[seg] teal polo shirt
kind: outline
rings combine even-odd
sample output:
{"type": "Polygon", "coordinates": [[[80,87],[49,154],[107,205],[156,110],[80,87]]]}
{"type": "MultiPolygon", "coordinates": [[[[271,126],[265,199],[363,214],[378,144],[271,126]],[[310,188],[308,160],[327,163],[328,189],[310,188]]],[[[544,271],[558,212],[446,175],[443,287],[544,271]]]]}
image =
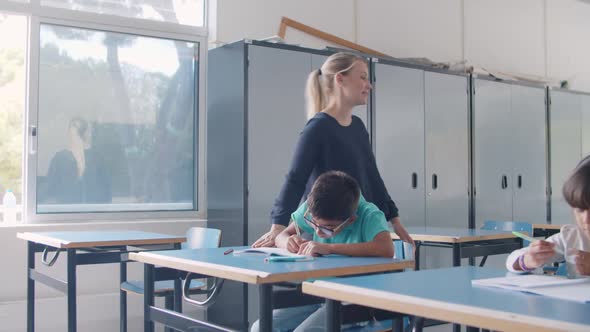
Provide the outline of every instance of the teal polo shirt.
{"type": "Polygon", "coordinates": [[[324,239],[319,237],[315,232],[315,227],[307,223],[303,218],[304,214],[307,209],[307,202],[302,203],[297,210],[292,213],[291,217],[297,224],[303,233],[313,234],[313,241],[324,243],[341,243],[346,244],[359,243],[372,241],[377,234],[385,231],[390,232],[384,213],[378,209],[376,205],[366,201],[361,194],[359,201],[359,205],[356,211],[357,218],[353,223],[346,226],[337,234],[332,237],[324,239]]]}

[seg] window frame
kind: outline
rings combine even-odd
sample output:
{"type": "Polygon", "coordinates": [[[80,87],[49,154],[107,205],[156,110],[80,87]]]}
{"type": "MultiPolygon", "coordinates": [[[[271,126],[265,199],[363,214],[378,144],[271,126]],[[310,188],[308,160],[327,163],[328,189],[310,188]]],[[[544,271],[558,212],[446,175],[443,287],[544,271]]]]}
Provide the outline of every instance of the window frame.
{"type": "Polygon", "coordinates": [[[208,43],[207,26],[207,17],[208,1],[204,0],[204,26],[197,27],[165,22],[78,11],[66,9],[45,7],[40,5],[40,0],[32,0],[28,3],[4,2],[0,3],[0,12],[27,16],[28,20],[28,38],[26,54],[26,74],[27,78],[25,98],[25,113],[23,117],[24,148],[23,155],[23,196],[22,223],[33,224],[37,223],[138,220],[171,219],[203,219],[206,215],[206,192],[205,188],[206,168],[206,155],[205,151],[206,141],[206,76],[208,43]],[[36,187],[37,183],[37,153],[32,153],[37,147],[37,138],[32,136],[32,128],[38,128],[39,92],[40,29],[42,24],[57,25],[76,28],[89,29],[148,37],[181,40],[198,44],[198,74],[195,78],[197,85],[194,122],[195,134],[195,170],[194,185],[196,197],[194,210],[170,211],[149,211],[66,213],[37,213],[36,187]]]}

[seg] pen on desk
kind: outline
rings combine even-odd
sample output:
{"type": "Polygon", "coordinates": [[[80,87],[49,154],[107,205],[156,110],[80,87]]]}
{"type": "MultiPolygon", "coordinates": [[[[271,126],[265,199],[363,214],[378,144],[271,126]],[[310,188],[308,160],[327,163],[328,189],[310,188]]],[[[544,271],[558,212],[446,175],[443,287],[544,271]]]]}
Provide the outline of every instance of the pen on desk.
{"type": "Polygon", "coordinates": [[[310,257],[299,257],[279,256],[271,256],[266,258],[265,257],[265,262],[294,262],[309,261],[314,260],[314,257],[308,256],[310,257]]]}
{"type": "MultiPolygon", "coordinates": [[[[512,234],[524,240],[531,242],[536,241],[536,239],[527,235],[516,231],[512,231],[512,234]]],[[[555,248],[553,248],[555,252],[561,255],[564,255],[564,253],[560,250],[554,247],[555,248]]]]}
{"type": "Polygon", "coordinates": [[[227,255],[233,252],[235,250],[232,248],[229,249],[224,252],[224,255],[227,255]]]}

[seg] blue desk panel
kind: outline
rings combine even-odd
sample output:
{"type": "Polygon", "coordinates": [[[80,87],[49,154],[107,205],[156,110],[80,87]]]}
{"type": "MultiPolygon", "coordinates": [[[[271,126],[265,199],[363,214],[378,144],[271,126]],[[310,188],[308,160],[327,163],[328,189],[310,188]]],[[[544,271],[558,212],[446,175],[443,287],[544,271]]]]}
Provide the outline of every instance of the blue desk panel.
{"type": "MultiPolygon", "coordinates": [[[[179,243],[185,241],[185,236],[173,236],[165,234],[136,231],[120,230],[122,231],[73,231],[51,232],[42,232],[22,233],[25,234],[30,234],[42,238],[47,238],[54,242],[58,242],[63,244],[76,243],[84,244],[85,243],[115,243],[128,244],[136,241],[150,243],[158,242],[158,240],[165,240],[165,243],[179,243]]],[[[43,241],[38,242],[34,240],[32,241],[45,244],[43,241]]]]}
{"type": "MultiPolygon", "coordinates": [[[[259,272],[262,274],[280,274],[302,272],[313,270],[322,270],[342,268],[348,268],[358,266],[367,266],[381,264],[389,264],[402,261],[397,259],[377,257],[353,257],[332,255],[325,257],[318,257],[314,260],[310,261],[292,262],[265,262],[264,259],[268,255],[251,253],[233,254],[223,255],[228,248],[223,248],[197,249],[193,250],[189,249],[169,251],[152,251],[148,255],[156,255],[196,262],[214,264],[225,267],[237,268],[259,272]]],[[[249,247],[234,247],[234,250],[244,249],[249,247]]]]}
{"type": "Polygon", "coordinates": [[[508,237],[515,237],[510,231],[492,230],[471,229],[465,228],[455,228],[433,227],[407,227],[406,229],[410,235],[415,235],[413,234],[421,235],[442,236],[446,236],[458,238],[467,237],[492,236],[502,234],[511,235],[508,237]]]}
{"type": "Polygon", "coordinates": [[[377,291],[389,292],[393,295],[404,295],[427,300],[439,301],[444,303],[457,304],[477,308],[493,310],[566,322],[587,325],[590,332],[590,303],[581,303],[563,300],[522,292],[484,287],[475,287],[471,286],[471,280],[505,276],[508,272],[494,269],[467,266],[432,270],[424,270],[404,273],[372,275],[366,276],[326,279],[334,284],[359,287],[377,291]]]}

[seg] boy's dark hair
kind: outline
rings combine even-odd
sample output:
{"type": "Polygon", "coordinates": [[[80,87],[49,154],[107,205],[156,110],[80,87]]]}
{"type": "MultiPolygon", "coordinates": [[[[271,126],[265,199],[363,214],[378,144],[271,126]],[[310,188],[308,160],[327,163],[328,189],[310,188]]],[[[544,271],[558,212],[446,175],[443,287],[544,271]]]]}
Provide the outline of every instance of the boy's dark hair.
{"type": "Polygon", "coordinates": [[[313,217],[323,219],[344,221],[353,215],[357,208],[360,195],[360,188],[356,180],[344,172],[338,171],[329,171],[319,176],[316,180],[307,199],[308,208],[313,217]]]}
{"type": "Polygon", "coordinates": [[[562,192],[565,199],[571,207],[586,210],[590,209],[590,155],[582,159],[565,182],[563,186],[562,192]]]}

